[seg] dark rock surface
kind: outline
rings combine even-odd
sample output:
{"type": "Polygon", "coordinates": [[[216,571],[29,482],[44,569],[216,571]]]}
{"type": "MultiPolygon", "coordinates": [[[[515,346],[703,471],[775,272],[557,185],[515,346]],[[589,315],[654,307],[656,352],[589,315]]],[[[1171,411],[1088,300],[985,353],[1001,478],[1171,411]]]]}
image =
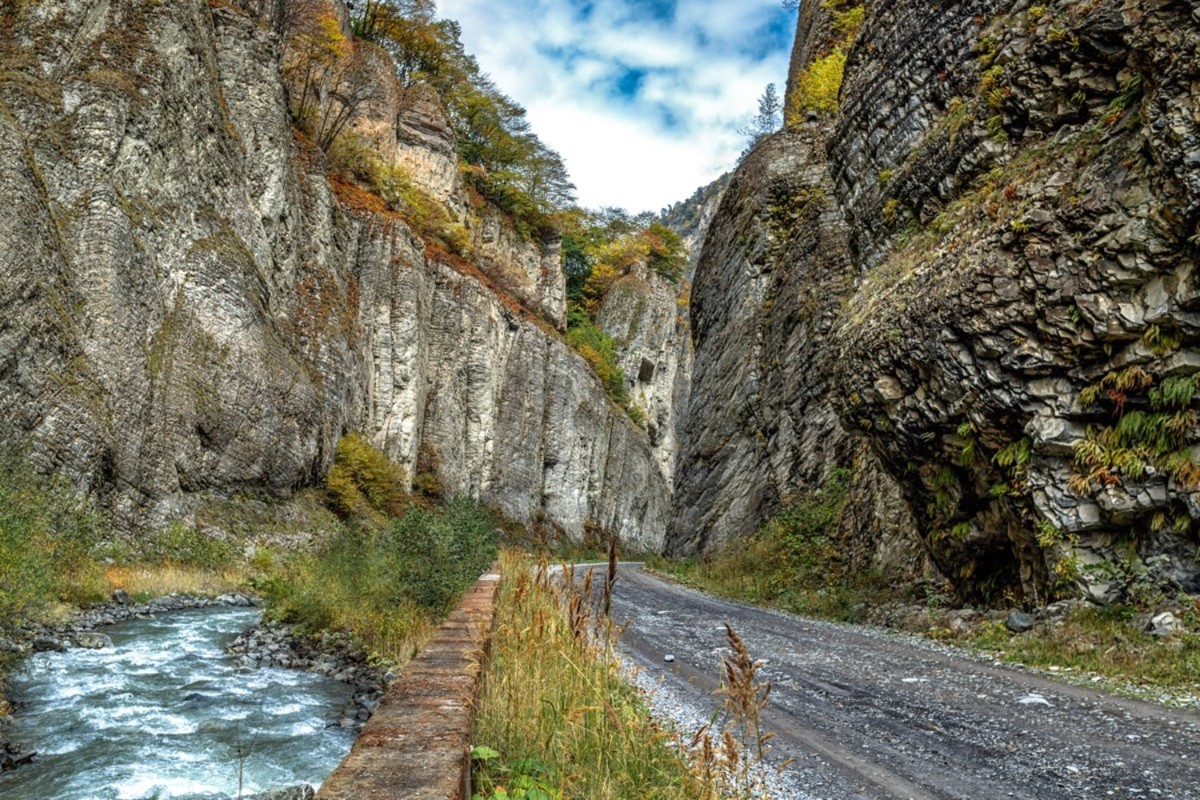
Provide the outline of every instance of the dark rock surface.
{"type": "Polygon", "coordinates": [[[791,498],[818,486],[841,467],[853,470],[852,502],[847,507],[844,529],[854,563],[902,572],[919,570],[920,558],[907,516],[894,484],[878,467],[872,453],[843,430],[832,405],[830,381],[837,365],[827,339],[858,274],[849,249],[849,230],[835,199],[824,151],[828,128],[816,123],[772,136],[746,158],[731,182],[707,238],[692,289],[691,317],[696,356],[688,411],[683,416],[675,490],[675,517],[667,552],[684,555],[713,549],[752,532],[758,523],[791,498]]]}
{"type": "MultiPolygon", "coordinates": [[[[678,517],[667,546],[676,553],[706,550],[748,532],[794,488],[808,487],[863,446],[847,528],[865,537],[860,550],[881,546],[903,558],[926,553],[963,600],[996,602],[1007,596],[1032,607],[1069,593],[1108,603],[1140,593],[1200,590],[1197,392],[1200,355],[1195,237],[1200,218],[1200,127],[1193,109],[1200,66],[1200,22],[1190,4],[992,0],[946,3],[867,2],[865,25],[848,54],[839,115],[776,136],[747,158],[735,177],[701,259],[692,305],[697,364],[675,486],[678,517]],[[772,188],[783,177],[820,194],[819,213],[797,215],[772,231],[768,221],[783,208],[772,188]],[[772,325],[782,317],[787,346],[771,346],[772,325]],[[785,272],[806,275],[791,291],[785,272]],[[794,246],[808,237],[823,242],[815,249],[794,246]]],[[[830,12],[809,3],[801,21],[794,71],[827,51],[830,12]]]]}

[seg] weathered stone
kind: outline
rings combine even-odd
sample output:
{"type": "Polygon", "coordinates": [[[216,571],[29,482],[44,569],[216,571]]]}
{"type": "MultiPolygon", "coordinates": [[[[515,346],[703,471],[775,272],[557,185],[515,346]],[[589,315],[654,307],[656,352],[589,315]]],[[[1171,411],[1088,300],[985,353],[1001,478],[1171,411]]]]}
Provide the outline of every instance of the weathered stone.
{"type": "Polygon", "coordinates": [[[1182,629],[1182,624],[1178,618],[1171,612],[1164,612],[1154,616],[1150,619],[1147,631],[1153,636],[1160,638],[1170,637],[1182,629]]]}
{"type": "MultiPolygon", "coordinates": [[[[285,496],[322,478],[344,431],[360,430],[408,471],[434,472],[448,495],[478,497],[522,521],[542,520],[578,539],[589,524],[612,531],[637,549],[659,550],[667,525],[670,489],[648,436],[610,403],[587,363],[561,341],[565,292],[555,242],[528,241],[486,204],[466,222],[479,239],[477,265],[426,247],[400,218],[364,208],[361,192],[327,174],[324,155],[293,133],[277,37],[232,3],[137,1],[97,6],[81,36],[118,38],[135,60],[102,64],[112,79],[98,83],[62,18],[82,18],[78,0],[52,0],[19,17],[7,35],[29,52],[18,63],[29,83],[55,87],[46,97],[28,95],[12,80],[1,85],[0,182],[10,212],[0,219],[0,443],[24,446],[37,466],[58,471],[128,530],[138,531],[190,513],[211,493],[285,496]]],[[[447,124],[428,95],[409,104],[390,69],[377,69],[374,99],[354,125],[407,159],[412,175],[453,206],[447,124]]]]}
{"type": "Polygon", "coordinates": [[[1033,628],[1035,621],[1033,617],[1026,613],[1016,609],[1012,609],[1008,614],[1005,620],[1005,627],[1010,631],[1017,633],[1027,632],[1033,628]]]}
{"type": "Polygon", "coordinates": [[[100,649],[111,648],[113,645],[111,638],[105,634],[94,632],[85,631],[74,634],[73,638],[76,646],[87,649],[100,649]]]}
{"type": "Polygon", "coordinates": [[[38,653],[49,652],[66,652],[67,648],[65,644],[57,638],[43,635],[39,635],[34,638],[31,643],[33,651],[38,653]]]}

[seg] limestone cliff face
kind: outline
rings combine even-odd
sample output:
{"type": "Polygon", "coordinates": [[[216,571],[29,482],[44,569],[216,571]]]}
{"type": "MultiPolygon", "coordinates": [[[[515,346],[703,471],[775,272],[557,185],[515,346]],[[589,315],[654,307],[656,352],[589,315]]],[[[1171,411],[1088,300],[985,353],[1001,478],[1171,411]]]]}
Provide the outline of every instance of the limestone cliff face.
{"type": "MultiPolygon", "coordinates": [[[[789,168],[823,190],[828,216],[843,225],[846,280],[815,364],[781,390],[797,400],[824,381],[842,426],[865,443],[886,472],[860,488],[876,500],[898,489],[926,551],[963,597],[1045,599],[1053,592],[1079,591],[1099,600],[1115,599],[1141,581],[1199,589],[1195,387],[1198,370],[1194,238],[1200,215],[1200,140],[1194,88],[1200,75],[1200,14],[1185,2],[1030,3],[1008,0],[939,3],[867,2],[866,22],[848,57],[840,111],[829,131],[814,123],[771,140],[742,166],[714,228],[695,283],[696,376],[677,484],[677,505],[684,515],[670,541],[701,546],[743,531],[731,509],[751,519],[772,497],[713,494],[732,477],[793,447],[796,437],[764,437],[757,457],[744,441],[761,426],[760,377],[728,351],[754,362],[761,346],[743,316],[765,325],[782,304],[761,310],[762,258],[747,257],[770,210],[745,212],[772,184],[737,191],[748,178],[789,168]],[[722,312],[722,296],[743,311],[722,312]]],[[[798,69],[818,55],[829,24],[810,3],[797,46],[798,69]]],[[[785,371],[813,360],[812,348],[780,358],[785,371]]],[[[821,429],[825,418],[811,411],[799,417],[799,430],[821,429]]],[[[828,222],[801,220],[785,230],[827,232],[828,222]]],[[[805,270],[813,258],[787,256],[786,267],[805,270]]],[[[782,308],[793,315],[811,306],[784,298],[782,308]]]]}
{"type": "Polygon", "coordinates": [[[689,392],[693,355],[685,308],[681,308],[680,286],[640,264],[615,284],[606,298],[597,316],[597,325],[617,341],[618,365],[623,369],[633,405],[642,412],[647,433],[654,448],[664,480],[672,482],[678,448],[677,429],[689,392]]]}
{"type": "MultiPolygon", "coordinates": [[[[5,439],[26,445],[34,461],[68,476],[132,529],[185,513],[204,493],[267,492],[279,494],[321,480],[338,438],[349,429],[363,430],[413,473],[420,454],[453,493],[482,497],[521,519],[546,518],[577,536],[593,522],[642,547],[657,548],[666,525],[669,490],[647,437],[611,404],[585,362],[565,346],[547,322],[534,316],[475,265],[433,253],[395,216],[374,212],[360,190],[328,178],[321,152],[298,144],[288,116],[277,43],[261,23],[227,3],[57,0],[11,6],[1,14],[3,75],[0,79],[0,186],[9,207],[0,220],[0,405],[5,439]]],[[[426,173],[443,175],[445,152],[429,112],[425,124],[402,118],[401,150],[429,140],[426,173]]]]}

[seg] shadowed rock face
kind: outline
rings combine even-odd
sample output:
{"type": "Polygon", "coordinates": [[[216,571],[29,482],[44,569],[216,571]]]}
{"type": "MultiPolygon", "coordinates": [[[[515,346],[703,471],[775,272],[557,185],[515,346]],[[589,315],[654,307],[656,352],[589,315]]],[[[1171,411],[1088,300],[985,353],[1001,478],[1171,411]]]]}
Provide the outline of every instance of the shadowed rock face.
{"type": "MultiPolygon", "coordinates": [[[[808,363],[824,364],[816,379],[788,381],[785,397],[798,400],[822,382],[843,426],[868,443],[889,477],[872,478],[856,517],[897,486],[924,546],[965,598],[983,599],[1009,592],[1035,601],[1074,587],[1100,600],[1118,597],[1148,567],[1151,581],[1197,587],[1195,476],[1190,466],[1198,433],[1192,404],[1179,387],[1198,372],[1194,235],[1200,216],[1200,147],[1193,89],[1200,74],[1200,19],[1188,3],[1023,3],[992,0],[937,3],[868,2],[866,23],[848,58],[840,115],[817,143],[779,136],[746,161],[731,190],[758,181],[722,207],[696,280],[696,378],[676,493],[683,523],[672,534],[671,547],[705,547],[746,530],[774,501],[768,490],[723,502],[723,479],[789,451],[804,432],[825,430],[825,418],[811,411],[799,417],[798,433],[764,440],[757,455],[746,444],[763,404],[751,363],[762,350],[749,318],[765,324],[762,259],[750,257],[765,214],[744,211],[771,183],[757,177],[792,161],[822,173],[830,211],[842,221],[848,286],[833,309],[824,341],[781,355],[782,369],[812,377],[808,363]],[[742,304],[742,312],[724,314],[719,297],[742,304]]],[[[824,36],[824,23],[808,16],[797,52],[819,55],[803,35],[824,36]]],[[[787,268],[805,270],[815,262],[812,255],[786,258],[787,268]]],[[[784,297],[783,307],[793,314],[806,306],[784,297]]],[[[828,222],[798,222],[825,232],[828,222]]]]}
{"type": "MultiPolygon", "coordinates": [[[[288,116],[276,42],[256,20],[224,4],[54,0],[5,11],[0,92],[0,187],[9,206],[0,218],[0,408],[7,442],[25,445],[36,463],[67,475],[132,530],[185,513],[203,494],[264,491],[281,495],[321,479],[345,430],[362,429],[413,475],[419,451],[435,464],[449,492],[481,497],[521,519],[544,518],[577,536],[592,522],[642,547],[657,548],[666,526],[670,492],[646,436],[609,402],[587,365],[517,301],[490,291],[472,265],[433,258],[401,220],[367,211],[353,188],[332,189],[320,153],[297,144],[288,116]]],[[[408,130],[436,139],[440,126],[407,119],[408,130]]],[[[444,143],[424,162],[432,173],[444,167],[444,143]]],[[[419,147],[415,133],[397,147],[419,147]]]]}
{"type": "MultiPolygon", "coordinates": [[[[796,494],[820,485],[836,468],[857,466],[854,506],[873,503],[877,493],[893,502],[882,514],[861,513],[853,534],[855,563],[870,565],[879,550],[880,525],[903,514],[896,492],[865,448],[842,429],[830,400],[830,380],[836,365],[827,339],[858,274],[850,253],[848,226],[835,198],[824,151],[827,127],[810,125],[772,137],[748,156],[731,183],[709,233],[693,285],[692,318],[696,356],[690,400],[681,433],[681,455],[676,478],[676,517],[668,546],[670,553],[689,554],[719,547],[753,531],[758,522],[796,494]],[[859,492],[869,481],[879,484],[877,492],[859,492]]],[[[910,538],[905,557],[890,565],[915,564],[910,538]]]]}

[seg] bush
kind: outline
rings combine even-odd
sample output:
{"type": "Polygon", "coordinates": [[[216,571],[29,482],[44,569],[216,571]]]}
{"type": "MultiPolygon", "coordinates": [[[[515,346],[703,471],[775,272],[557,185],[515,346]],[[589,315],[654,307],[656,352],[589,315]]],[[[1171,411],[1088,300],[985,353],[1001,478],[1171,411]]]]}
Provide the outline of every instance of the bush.
{"type": "Polygon", "coordinates": [[[374,513],[393,515],[400,513],[408,502],[408,496],[405,488],[407,481],[403,469],[391,463],[385,454],[375,448],[360,434],[350,433],[341,439],[337,445],[334,463],[325,481],[329,503],[334,510],[344,517],[369,517],[374,513]]]}
{"type": "Polygon", "coordinates": [[[230,568],[238,557],[237,548],[228,540],[209,535],[177,519],[146,538],[139,549],[142,560],[151,565],[190,566],[213,571],[220,571],[230,568]]]}
{"type": "Polygon", "coordinates": [[[800,121],[799,117],[802,112],[813,111],[824,113],[835,113],[840,109],[839,96],[844,76],[846,57],[844,50],[838,48],[825,57],[816,60],[801,74],[789,109],[788,118],[789,125],[800,121]]]}
{"type": "Polygon", "coordinates": [[[459,597],[492,562],[497,551],[492,517],[485,508],[471,501],[459,501],[447,507],[428,511],[415,505],[389,525],[376,528],[348,527],[316,553],[293,554],[260,583],[259,590],[268,598],[272,616],[298,623],[308,630],[349,629],[372,653],[397,661],[410,657],[415,643],[434,621],[448,613],[459,597]]]}
{"type": "Polygon", "coordinates": [[[617,341],[599,328],[583,313],[577,311],[569,316],[568,343],[587,360],[604,385],[607,392],[614,401],[624,406],[630,402],[623,369],[617,365],[617,341]]]}
{"type": "Polygon", "coordinates": [[[28,613],[47,600],[69,596],[75,583],[84,584],[90,567],[89,552],[95,541],[98,529],[98,518],[78,501],[63,483],[37,476],[18,463],[0,465],[0,624],[7,624],[17,617],[28,613]]]}

